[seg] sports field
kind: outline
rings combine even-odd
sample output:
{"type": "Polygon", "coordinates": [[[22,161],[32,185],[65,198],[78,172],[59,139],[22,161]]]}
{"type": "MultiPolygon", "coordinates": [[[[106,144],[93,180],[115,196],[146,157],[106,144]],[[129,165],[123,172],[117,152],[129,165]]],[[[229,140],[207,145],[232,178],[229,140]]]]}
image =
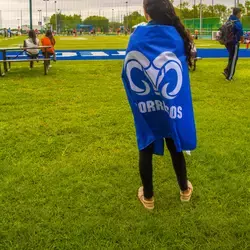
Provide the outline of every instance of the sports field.
{"type": "MultiPolygon", "coordinates": [[[[179,202],[179,192],[168,153],[163,157],[156,157],[154,170],[156,209],[152,212],[146,211],[136,198],[139,182],[136,141],[132,117],[120,77],[122,61],[99,61],[57,62],[46,77],[42,75],[42,64],[38,64],[31,72],[26,64],[15,64],[6,77],[0,79],[0,249],[36,250],[59,249],[143,249],[147,250],[170,249],[182,250],[197,249],[231,249],[240,250],[249,249],[250,235],[249,219],[250,215],[249,201],[250,193],[250,145],[250,96],[249,73],[250,63],[248,59],[240,60],[234,82],[226,82],[221,74],[227,60],[203,60],[198,62],[197,71],[191,74],[192,89],[198,136],[198,149],[187,157],[189,177],[195,189],[192,201],[186,205],[179,202]]],[[[127,37],[90,37],[86,40],[58,40],[58,48],[63,49],[90,48],[126,48],[127,37]]],[[[0,47],[19,43],[23,40],[14,38],[10,41],[0,40],[0,47]]],[[[210,41],[197,42],[201,46],[218,45],[210,41]]]]}
{"type": "MultiPolygon", "coordinates": [[[[87,36],[71,37],[73,36],[61,36],[56,38],[57,43],[56,47],[58,50],[65,49],[125,49],[128,42],[129,36],[87,36]]],[[[0,48],[5,46],[10,47],[23,45],[24,37],[14,37],[7,40],[0,38],[0,48]]],[[[210,40],[197,40],[195,45],[199,48],[223,48],[218,42],[210,40]]]]}

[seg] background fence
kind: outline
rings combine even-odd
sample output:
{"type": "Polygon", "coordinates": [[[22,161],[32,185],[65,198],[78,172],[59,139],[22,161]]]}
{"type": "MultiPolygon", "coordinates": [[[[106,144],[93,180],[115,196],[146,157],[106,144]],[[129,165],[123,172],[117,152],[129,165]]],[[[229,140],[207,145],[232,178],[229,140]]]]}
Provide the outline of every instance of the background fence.
{"type": "MultiPolygon", "coordinates": [[[[62,32],[66,32],[70,29],[76,28],[78,24],[83,23],[84,20],[90,16],[96,16],[108,18],[110,28],[114,31],[115,30],[122,25],[129,28],[138,23],[144,20],[143,17],[144,14],[142,6],[142,0],[58,0],[33,0],[33,28],[38,29],[47,28],[46,24],[52,23],[52,29],[62,32]],[[134,11],[138,12],[138,15],[131,15],[134,11]],[[69,15],[77,17],[70,20],[69,15]]],[[[0,29],[6,28],[19,29],[29,29],[29,0],[0,0],[0,29]]],[[[231,11],[230,7],[234,6],[235,0],[229,0],[226,6],[220,5],[226,1],[220,0],[203,0],[202,11],[202,15],[213,15],[213,17],[207,17],[202,19],[202,34],[208,38],[212,36],[212,31],[216,31],[221,25],[222,21],[220,15],[222,13],[224,17],[230,15],[231,11]]],[[[185,26],[193,32],[197,29],[200,31],[200,9],[199,0],[175,0],[174,3],[177,13],[182,19],[185,26]],[[195,16],[197,18],[191,18],[195,16]]],[[[246,16],[241,20],[246,31],[250,30],[250,16],[246,16]]],[[[242,0],[241,3],[244,9],[243,12],[245,15],[248,11],[244,6],[245,1],[242,0]]]]}
{"type": "MultiPolygon", "coordinates": [[[[74,0],[56,0],[58,1],[50,0],[33,0],[33,23],[36,27],[41,24],[43,25],[48,22],[51,16],[55,14],[74,15],[79,15],[81,18],[83,20],[90,16],[103,16],[110,20],[110,22],[123,22],[124,17],[128,15],[134,11],[138,11],[139,13],[143,15],[142,2],[141,0],[74,0]]],[[[5,0],[5,4],[1,4],[4,0],[0,0],[0,28],[17,28],[22,25],[29,25],[29,0],[5,0]]]]}

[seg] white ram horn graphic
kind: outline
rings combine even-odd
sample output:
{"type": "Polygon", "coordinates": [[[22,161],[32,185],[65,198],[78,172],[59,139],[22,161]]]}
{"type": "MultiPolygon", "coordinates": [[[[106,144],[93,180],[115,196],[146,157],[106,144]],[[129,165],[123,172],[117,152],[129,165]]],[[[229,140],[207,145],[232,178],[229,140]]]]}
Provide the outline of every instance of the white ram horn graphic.
{"type": "Polygon", "coordinates": [[[181,89],[183,80],[183,69],[181,61],[178,59],[174,53],[168,51],[164,52],[154,59],[152,64],[141,52],[137,51],[131,51],[126,56],[124,65],[127,76],[132,90],[136,92],[139,95],[146,95],[150,93],[150,85],[151,84],[155,93],[156,95],[160,95],[160,91],[163,97],[169,99],[173,99],[177,96],[181,89]],[[133,81],[131,75],[131,71],[135,68],[142,71],[147,78],[149,80],[150,84],[143,80],[142,81],[143,85],[144,83],[145,88],[138,88],[133,81]],[[177,80],[176,85],[174,90],[168,93],[168,87],[170,84],[169,82],[164,84],[161,90],[160,90],[160,86],[165,76],[170,70],[174,70],[177,75],[177,80]]]}
{"type": "Polygon", "coordinates": [[[139,61],[140,63],[145,69],[149,67],[150,66],[150,62],[141,52],[137,51],[130,51],[126,56],[124,64],[124,67],[126,67],[126,63],[127,65],[128,61],[133,60],[139,61]]]}
{"type": "Polygon", "coordinates": [[[163,97],[167,98],[168,99],[174,99],[177,95],[181,89],[183,80],[182,73],[183,68],[182,67],[181,61],[177,58],[175,54],[171,52],[164,52],[158,56],[154,61],[153,63],[155,67],[159,69],[159,72],[157,80],[157,88],[158,90],[161,83],[168,71],[172,69],[176,71],[177,75],[177,83],[175,88],[172,92],[168,93],[167,90],[169,83],[164,84],[164,85],[161,92],[162,92],[163,97]]]}
{"type": "Polygon", "coordinates": [[[153,62],[154,66],[155,66],[159,69],[161,69],[164,64],[166,64],[167,61],[174,61],[178,63],[182,70],[182,64],[180,60],[178,59],[174,53],[166,51],[167,52],[164,52],[157,57],[153,62]]]}
{"type": "Polygon", "coordinates": [[[150,87],[148,83],[146,81],[142,80],[143,84],[145,85],[145,89],[140,88],[134,84],[134,83],[131,77],[131,73],[132,69],[136,68],[144,72],[144,69],[148,68],[150,65],[150,61],[141,53],[137,51],[130,51],[126,57],[125,61],[126,73],[128,77],[129,82],[132,90],[136,92],[139,95],[146,95],[150,93],[150,87]]]}
{"type": "Polygon", "coordinates": [[[166,64],[165,69],[165,75],[169,70],[174,69],[176,71],[177,75],[177,82],[176,86],[174,90],[168,94],[167,87],[168,89],[169,83],[167,83],[163,86],[162,90],[162,94],[165,98],[170,99],[174,99],[180,91],[182,86],[183,77],[182,76],[182,71],[178,63],[177,63],[173,61],[166,64]]]}

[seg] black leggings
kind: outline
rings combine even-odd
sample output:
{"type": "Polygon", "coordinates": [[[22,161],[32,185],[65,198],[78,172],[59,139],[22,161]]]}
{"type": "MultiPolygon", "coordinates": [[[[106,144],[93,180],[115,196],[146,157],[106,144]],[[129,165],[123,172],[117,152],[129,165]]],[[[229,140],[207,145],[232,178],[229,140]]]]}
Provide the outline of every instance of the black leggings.
{"type": "MultiPolygon", "coordinates": [[[[153,150],[153,144],[151,144],[151,145],[144,149],[139,152],[139,162],[140,174],[142,182],[144,189],[144,197],[148,199],[152,198],[153,194],[153,170],[152,166],[153,150]]],[[[177,152],[174,142],[172,139],[166,139],[166,143],[169,151],[171,155],[173,166],[177,177],[178,183],[180,187],[181,190],[184,191],[188,189],[187,182],[187,178],[186,163],[183,152],[177,152]]]]}
{"type": "MultiPolygon", "coordinates": [[[[54,62],[56,60],[56,56],[55,53],[47,52],[47,56],[46,57],[46,53],[44,52],[42,53],[45,58],[50,58],[52,55],[53,57],[54,62]]],[[[49,66],[50,65],[50,61],[48,61],[49,66]]]]}

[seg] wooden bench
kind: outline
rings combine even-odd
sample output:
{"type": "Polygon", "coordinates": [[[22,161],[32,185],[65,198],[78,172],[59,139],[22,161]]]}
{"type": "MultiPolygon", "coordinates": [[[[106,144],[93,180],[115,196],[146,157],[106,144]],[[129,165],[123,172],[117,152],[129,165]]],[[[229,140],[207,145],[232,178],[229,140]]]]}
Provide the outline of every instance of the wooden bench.
{"type": "Polygon", "coordinates": [[[35,59],[14,59],[0,60],[0,72],[0,76],[5,76],[5,73],[9,71],[11,68],[11,63],[15,63],[15,62],[19,63],[24,62],[36,62],[43,61],[44,63],[44,75],[47,75],[48,73],[50,63],[48,63],[52,60],[49,58],[39,58],[35,59]],[[2,71],[2,66],[1,64],[5,64],[6,66],[6,62],[8,64],[9,68],[4,67],[2,71]]]}

